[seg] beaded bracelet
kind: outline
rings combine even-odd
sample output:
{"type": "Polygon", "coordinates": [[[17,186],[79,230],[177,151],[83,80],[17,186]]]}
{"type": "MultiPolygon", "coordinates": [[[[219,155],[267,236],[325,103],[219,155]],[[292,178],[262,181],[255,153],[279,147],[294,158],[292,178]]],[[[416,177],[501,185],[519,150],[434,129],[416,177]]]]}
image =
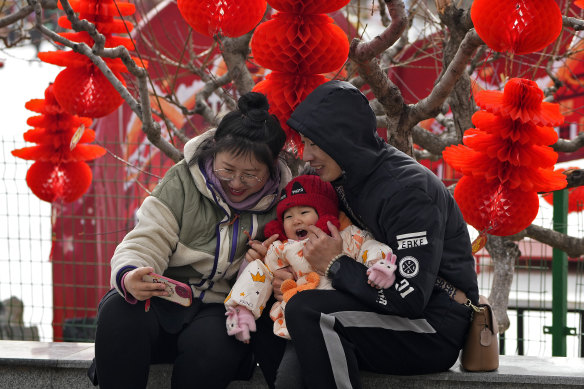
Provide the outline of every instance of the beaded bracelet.
{"type": "Polygon", "coordinates": [[[327,278],[331,267],[334,262],[338,260],[338,259],[344,255],[345,254],[341,253],[332,258],[327,267],[324,274],[327,278]]]}

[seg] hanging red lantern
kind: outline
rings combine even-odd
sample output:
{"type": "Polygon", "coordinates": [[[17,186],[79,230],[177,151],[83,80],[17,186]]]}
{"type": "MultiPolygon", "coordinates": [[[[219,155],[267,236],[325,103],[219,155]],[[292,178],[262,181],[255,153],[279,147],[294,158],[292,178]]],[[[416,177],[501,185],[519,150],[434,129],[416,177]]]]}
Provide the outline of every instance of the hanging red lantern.
{"type": "MultiPolygon", "coordinates": [[[[60,72],[55,79],[54,88],[55,94],[61,106],[66,110],[77,114],[83,116],[96,118],[105,116],[114,111],[122,104],[123,100],[118,92],[103,74],[95,65],[91,64],[86,67],[69,67],[60,72]]],[[[125,85],[125,82],[120,75],[113,72],[116,77],[125,85]]]]}
{"type": "Polygon", "coordinates": [[[53,84],[45,90],[45,100],[33,99],[25,104],[25,108],[42,114],[28,119],[27,123],[35,128],[26,132],[24,136],[25,141],[37,143],[37,145],[14,150],[12,154],[17,157],[29,160],[35,160],[27,172],[26,180],[28,185],[36,196],[45,201],[52,202],[60,199],[66,202],[74,201],[83,195],[90,186],[92,178],[91,170],[85,161],[91,160],[105,155],[105,149],[97,145],[86,144],[95,140],[95,132],[88,128],[92,122],[90,118],[71,115],[60,106],[55,98],[53,84]]]}
{"type": "Polygon", "coordinates": [[[464,144],[447,147],[443,152],[444,160],[464,175],[455,188],[455,198],[467,222],[477,228],[482,234],[507,235],[516,233],[527,226],[536,217],[538,207],[537,192],[563,189],[566,185],[566,176],[552,170],[557,160],[557,153],[547,146],[556,142],[558,138],[554,130],[544,125],[556,125],[564,121],[557,105],[542,102],[543,94],[533,81],[520,79],[512,79],[505,85],[504,92],[488,91],[480,91],[476,97],[477,105],[489,112],[479,111],[471,117],[476,128],[467,130],[463,139],[464,144]],[[523,213],[519,215],[512,207],[518,208],[523,213]]]}
{"type": "Polygon", "coordinates": [[[204,35],[211,37],[220,34],[229,37],[237,37],[246,34],[258,25],[266,11],[267,5],[266,0],[249,0],[245,1],[235,0],[178,0],[177,5],[182,16],[189,25],[196,31],[204,35]]]}
{"type": "MultiPolygon", "coordinates": [[[[73,114],[88,117],[102,117],[112,112],[122,104],[123,100],[118,92],[111,84],[95,64],[84,55],[70,51],[57,51],[53,52],[40,52],[38,58],[45,62],[66,67],[56,78],[54,86],[54,93],[61,107],[73,114]]],[[[134,25],[124,20],[118,20],[117,17],[130,16],[135,12],[135,5],[125,2],[115,2],[111,0],[75,0],[70,2],[71,7],[78,13],[80,18],[93,23],[98,31],[105,36],[105,48],[123,46],[129,50],[134,50],[134,46],[130,38],[111,35],[132,31],[134,25]]],[[[94,41],[86,31],[79,32],[65,32],[58,34],[74,42],[83,43],[93,47],[94,41]]],[[[128,71],[120,58],[104,58],[105,62],[116,77],[125,85],[120,73],[128,71]]],[[[58,25],[67,29],[73,28],[66,16],[60,16],[58,25]]],[[[145,67],[147,63],[136,58],[132,58],[138,63],[145,67]]],[[[59,2],[59,8],[63,8],[59,2]]]]}
{"type": "Polygon", "coordinates": [[[274,15],[272,20],[263,23],[255,30],[251,43],[251,50],[255,61],[262,66],[276,71],[305,74],[316,74],[334,71],[340,68],[347,59],[349,50],[349,43],[345,33],[333,23],[333,19],[325,15],[299,15],[281,12],[274,15]]]}
{"type": "Polygon", "coordinates": [[[252,54],[255,62],[273,71],[265,80],[256,85],[253,90],[266,94],[270,105],[270,111],[277,115],[287,135],[285,149],[301,158],[302,146],[299,135],[287,126],[286,122],[297,105],[317,86],[328,80],[319,73],[338,71],[348,57],[349,44],[345,33],[323,12],[331,12],[347,4],[348,0],[321,1],[317,0],[274,0],[269,3],[275,9],[279,11],[268,21],[261,24],[254,33],[251,43],[252,54]]]}
{"type": "Polygon", "coordinates": [[[471,17],[476,31],[480,38],[493,50],[499,52],[512,52],[516,54],[523,54],[532,53],[543,49],[557,39],[562,29],[562,15],[558,5],[554,0],[474,0],[471,9],[471,17]]]}
{"type": "Polygon", "coordinates": [[[61,200],[67,203],[75,201],[79,198],[89,189],[92,179],[92,174],[91,170],[87,164],[83,162],[78,162],[55,164],[48,162],[36,161],[29,169],[26,176],[26,181],[32,192],[40,199],[51,203],[56,201],[61,200]]]}
{"type": "Polygon", "coordinates": [[[460,179],[455,188],[454,196],[466,222],[481,232],[499,236],[505,236],[512,235],[521,231],[530,225],[537,215],[539,208],[539,200],[536,193],[510,189],[505,185],[498,182],[487,183],[481,179],[465,176],[460,179]]]}

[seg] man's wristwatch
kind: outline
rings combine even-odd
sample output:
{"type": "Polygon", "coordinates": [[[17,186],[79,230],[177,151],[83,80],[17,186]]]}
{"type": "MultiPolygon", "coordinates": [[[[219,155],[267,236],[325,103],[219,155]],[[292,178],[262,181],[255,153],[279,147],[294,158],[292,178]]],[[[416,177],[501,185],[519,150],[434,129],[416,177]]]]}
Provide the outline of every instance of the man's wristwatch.
{"type": "Polygon", "coordinates": [[[334,260],[330,265],[327,272],[327,276],[330,278],[334,278],[336,274],[340,269],[341,265],[339,261],[338,260],[334,260]]]}

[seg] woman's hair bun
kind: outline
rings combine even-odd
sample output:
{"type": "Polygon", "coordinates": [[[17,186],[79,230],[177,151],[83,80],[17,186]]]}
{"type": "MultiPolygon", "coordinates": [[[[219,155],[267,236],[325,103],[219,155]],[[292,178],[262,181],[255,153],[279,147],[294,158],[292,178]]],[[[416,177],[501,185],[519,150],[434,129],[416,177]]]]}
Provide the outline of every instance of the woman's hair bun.
{"type": "Polygon", "coordinates": [[[269,107],[268,101],[265,95],[257,92],[249,92],[241,97],[238,102],[238,107],[244,118],[243,122],[245,126],[256,127],[263,126],[270,115],[268,111],[269,107]]]}

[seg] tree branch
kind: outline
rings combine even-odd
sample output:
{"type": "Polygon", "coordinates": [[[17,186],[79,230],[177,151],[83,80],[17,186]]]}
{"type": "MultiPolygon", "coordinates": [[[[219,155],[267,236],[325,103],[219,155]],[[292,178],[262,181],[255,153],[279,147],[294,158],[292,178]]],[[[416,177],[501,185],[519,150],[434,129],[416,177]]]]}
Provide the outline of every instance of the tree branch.
{"type": "Polygon", "coordinates": [[[584,30],[584,20],[576,18],[571,17],[563,16],[563,27],[570,28],[576,31],[579,31],[584,30]]]}
{"type": "Polygon", "coordinates": [[[499,327],[499,332],[502,333],[508,329],[510,322],[507,312],[509,296],[514,274],[515,264],[521,253],[517,244],[503,237],[489,235],[487,242],[485,247],[489,253],[494,265],[493,277],[491,291],[488,299],[492,305],[499,327]]]}
{"type": "Polygon", "coordinates": [[[574,152],[578,150],[584,146],[584,133],[580,132],[575,138],[571,140],[563,139],[559,139],[555,144],[551,146],[556,152],[562,152],[567,153],[574,152]]]}
{"type": "Polygon", "coordinates": [[[408,121],[414,124],[436,115],[440,110],[442,105],[449,96],[459,78],[465,70],[467,65],[479,46],[484,44],[474,29],[467,33],[460,46],[454,58],[451,62],[441,78],[431,91],[430,95],[416,103],[412,109],[408,121]]]}
{"type": "Polygon", "coordinates": [[[371,60],[394,44],[401,36],[407,25],[407,17],[403,0],[385,0],[389,14],[391,18],[391,24],[379,35],[368,42],[361,42],[355,44],[356,37],[351,46],[351,51],[350,58],[358,63],[365,63],[371,60]]]}
{"type": "Polygon", "coordinates": [[[7,16],[0,18],[0,28],[5,27],[25,18],[27,16],[34,11],[34,6],[30,4],[29,4],[22,8],[21,8],[16,12],[12,14],[7,15],[7,16]]]}
{"type": "Polygon", "coordinates": [[[222,38],[222,54],[226,65],[237,90],[241,95],[251,91],[255,85],[255,84],[246,64],[247,58],[249,54],[249,43],[253,34],[253,30],[245,35],[235,38],[222,38]]]}
{"type": "Polygon", "coordinates": [[[454,144],[460,143],[458,137],[454,131],[445,131],[440,134],[435,134],[419,126],[414,126],[412,129],[412,135],[414,143],[425,149],[438,157],[440,157],[444,148],[454,144]]]}
{"type": "Polygon", "coordinates": [[[520,233],[507,238],[514,240],[519,240],[525,237],[528,237],[555,248],[566,252],[569,257],[576,258],[584,255],[584,238],[577,238],[546,228],[532,224],[520,233]]]}

